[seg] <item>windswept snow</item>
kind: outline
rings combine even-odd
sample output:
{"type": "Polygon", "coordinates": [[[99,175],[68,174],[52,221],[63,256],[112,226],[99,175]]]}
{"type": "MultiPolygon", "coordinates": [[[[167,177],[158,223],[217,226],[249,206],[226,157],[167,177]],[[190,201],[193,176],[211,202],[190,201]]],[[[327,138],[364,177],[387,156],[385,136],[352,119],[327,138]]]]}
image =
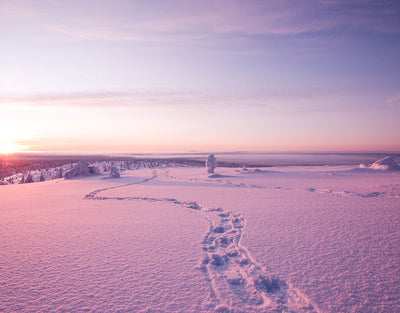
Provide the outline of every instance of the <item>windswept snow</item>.
{"type": "Polygon", "coordinates": [[[369,165],[364,163],[360,164],[360,168],[367,168],[375,170],[390,171],[400,171],[400,167],[391,157],[387,156],[387,157],[378,160],[373,163],[374,164],[369,165]]]}
{"type": "Polygon", "coordinates": [[[204,168],[173,168],[130,170],[123,172],[119,179],[101,179],[108,175],[82,176],[73,180],[55,180],[34,184],[0,186],[0,283],[0,312],[52,311],[175,312],[398,312],[400,308],[399,250],[400,246],[400,174],[394,171],[355,171],[350,167],[280,167],[249,170],[220,167],[214,175],[204,173],[204,168]]]}

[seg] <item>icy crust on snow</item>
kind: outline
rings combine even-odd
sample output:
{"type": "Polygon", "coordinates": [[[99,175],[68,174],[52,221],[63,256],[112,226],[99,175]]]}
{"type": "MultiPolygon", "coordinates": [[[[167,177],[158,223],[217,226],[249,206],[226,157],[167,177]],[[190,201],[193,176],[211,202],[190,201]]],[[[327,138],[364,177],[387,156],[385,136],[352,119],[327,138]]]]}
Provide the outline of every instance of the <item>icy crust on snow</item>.
{"type": "Polygon", "coordinates": [[[364,163],[360,164],[360,168],[364,168],[376,170],[387,171],[400,171],[400,166],[390,157],[388,156],[384,158],[376,161],[373,164],[369,165],[364,163]]]}
{"type": "Polygon", "coordinates": [[[399,275],[400,221],[400,175],[396,172],[388,174],[377,171],[352,171],[351,167],[287,168],[263,168],[258,171],[219,168],[216,174],[210,175],[201,168],[172,168],[126,171],[122,177],[116,180],[95,176],[85,179],[47,181],[39,184],[10,185],[0,188],[0,241],[1,245],[0,264],[0,311],[64,311],[199,312],[398,312],[400,308],[400,279],[399,275]]]}

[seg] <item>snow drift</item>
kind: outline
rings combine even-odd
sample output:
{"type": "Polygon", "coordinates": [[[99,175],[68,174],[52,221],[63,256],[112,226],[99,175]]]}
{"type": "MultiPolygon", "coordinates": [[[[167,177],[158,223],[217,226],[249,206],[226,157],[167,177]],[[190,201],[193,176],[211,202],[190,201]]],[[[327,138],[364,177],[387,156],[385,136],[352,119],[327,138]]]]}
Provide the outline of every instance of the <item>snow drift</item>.
{"type": "Polygon", "coordinates": [[[376,170],[389,171],[400,171],[400,167],[391,157],[387,156],[385,158],[377,160],[373,164],[369,165],[364,163],[360,164],[360,168],[367,168],[376,170]]]}

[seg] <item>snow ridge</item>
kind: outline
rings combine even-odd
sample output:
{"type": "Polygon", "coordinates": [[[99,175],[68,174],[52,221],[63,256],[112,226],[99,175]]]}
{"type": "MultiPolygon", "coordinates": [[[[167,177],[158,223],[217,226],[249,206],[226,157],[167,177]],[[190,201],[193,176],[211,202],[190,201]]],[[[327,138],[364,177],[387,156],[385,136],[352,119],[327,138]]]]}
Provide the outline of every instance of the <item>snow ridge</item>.
{"type": "Polygon", "coordinates": [[[376,170],[387,171],[400,171],[400,166],[394,160],[394,159],[389,156],[386,156],[385,158],[377,160],[373,164],[369,165],[364,163],[360,164],[360,168],[364,168],[376,170]]]}
{"type": "Polygon", "coordinates": [[[153,170],[153,176],[134,183],[120,185],[96,190],[86,195],[83,199],[94,200],[111,200],[144,201],[172,203],[190,209],[199,211],[211,224],[202,242],[202,248],[206,254],[197,268],[203,272],[210,287],[210,293],[209,302],[205,304],[205,311],[224,312],[292,312],[320,312],[316,305],[298,290],[283,280],[275,276],[264,267],[255,261],[245,247],[240,244],[246,224],[245,218],[239,213],[228,212],[222,208],[206,208],[193,201],[182,201],[172,198],[139,197],[135,196],[123,197],[115,197],[99,196],[98,194],[104,191],[147,182],[157,177],[157,172],[153,170]]]}
{"type": "Polygon", "coordinates": [[[400,198],[400,189],[396,191],[398,192],[392,191],[374,191],[366,193],[361,193],[345,190],[341,191],[330,189],[309,188],[305,189],[310,192],[320,193],[325,194],[330,194],[336,196],[353,197],[368,198],[372,198],[384,196],[391,197],[400,198]]]}

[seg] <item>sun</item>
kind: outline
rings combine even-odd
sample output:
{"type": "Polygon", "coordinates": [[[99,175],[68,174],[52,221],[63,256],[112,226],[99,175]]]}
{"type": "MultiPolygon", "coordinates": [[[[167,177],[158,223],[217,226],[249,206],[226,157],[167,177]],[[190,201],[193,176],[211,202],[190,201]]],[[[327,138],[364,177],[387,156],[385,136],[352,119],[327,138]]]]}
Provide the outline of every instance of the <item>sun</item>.
{"type": "Polygon", "coordinates": [[[13,153],[17,151],[17,145],[15,143],[11,142],[0,142],[0,154],[9,154],[13,153]]]}

